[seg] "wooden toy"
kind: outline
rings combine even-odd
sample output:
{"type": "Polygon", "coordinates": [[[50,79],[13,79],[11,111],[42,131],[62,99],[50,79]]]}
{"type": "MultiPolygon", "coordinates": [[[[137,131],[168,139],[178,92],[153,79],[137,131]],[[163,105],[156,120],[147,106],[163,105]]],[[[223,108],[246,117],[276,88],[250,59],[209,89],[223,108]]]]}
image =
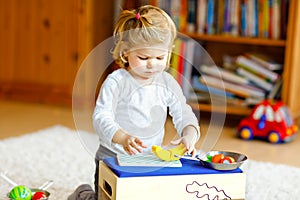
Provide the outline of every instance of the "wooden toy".
{"type": "Polygon", "coordinates": [[[174,148],[167,150],[165,150],[159,146],[154,145],[153,147],[152,145],[152,152],[160,159],[166,161],[172,161],[181,159],[177,156],[183,156],[186,152],[187,150],[184,144],[182,143],[180,144],[174,148]]]}
{"type": "Polygon", "coordinates": [[[234,170],[224,171],[220,171],[203,167],[199,161],[185,160],[181,158],[182,167],[135,167],[119,166],[116,158],[107,158],[99,162],[99,199],[118,200],[135,200],[172,199],[176,200],[189,199],[245,199],[246,174],[238,168],[234,170]]]}
{"type": "Polygon", "coordinates": [[[117,157],[118,164],[121,166],[132,166],[151,167],[182,167],[180,160],[169,161],[167,162],[163,160],[162,160],[153,154],[137,154],[133,155],[123,154],[118,154],[117,157]]]}

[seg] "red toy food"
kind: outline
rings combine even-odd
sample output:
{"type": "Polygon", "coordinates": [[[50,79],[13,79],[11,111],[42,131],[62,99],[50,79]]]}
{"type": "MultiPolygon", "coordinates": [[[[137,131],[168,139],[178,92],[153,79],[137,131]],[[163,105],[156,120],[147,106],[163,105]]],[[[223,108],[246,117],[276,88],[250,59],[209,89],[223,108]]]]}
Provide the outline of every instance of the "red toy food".
{"type": "Polygon", "coordinates": [[[47,199],[47,197],[45,193],[41,191],[36,192],[33,196],[32,199],[33,200],[43,200],[47,199]]]}
{"type": "Polygon", "coordinates": [[[224,157],[224,155],[222,154],[217,154],[212,157],[212,162],[216,163],[220,163],[221,161],[224,157]]]}
{"type": "Polygon", "coordinates": [[[235,159],[229,156],[225,156],[220,162],[226,164],[234,163],[235,161],[235,159]]]}
{"type": "Polygon", "coordinates": [[[213,156],[211,160],[211,162],[216,163],[221,163],[228,164],[236,162],[235,159],[230,156],[225,156],[222,154],[217,154],[213,156]]]}
{"type": "Polygon", "coordinates": [[[264,101],[256,105],[249,116],[241,120],[238,127],[238,136],[243,139],[248,140],[255,138],[261,138],[266,140],[272,143],[278,143],[291,141],[294,137],[298,129],[298,128],[292,118],[288,108],[280,101],[268,100],[264,100],[264,101]]]}

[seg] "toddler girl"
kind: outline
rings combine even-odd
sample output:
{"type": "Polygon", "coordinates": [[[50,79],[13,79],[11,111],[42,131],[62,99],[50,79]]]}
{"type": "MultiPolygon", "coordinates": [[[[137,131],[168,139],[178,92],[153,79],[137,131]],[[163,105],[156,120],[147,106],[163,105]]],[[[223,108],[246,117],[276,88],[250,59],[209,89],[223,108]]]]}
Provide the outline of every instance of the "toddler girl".
{"type": "MultiPolygon", "coordinates": [[[[190,106],[186,104],[186,100],[178,83],[169,73],[165,72],[169,65],[174,41],[176,37],[176,28],[174,23],[170,17],[161,9],[153,6],[147,5],[131,11],[126,10],[121,13],[116,23],[114,32],[115,42],[115,46],[112,52],[113,56],[117,63],[121,68],[111,73],[102,84],[100,92],[96,102],[93,117],[94,128],[100,139],[100,145],[96,155],[95,189],[97,196],[98,186],[98,181],[99,161],[105,158],[123,154],[151,153],[151,149],[153,145],[161,145],[164,137],[164,127],[167,117],[168,112],[172,118],[173,123],[179,135],[179,139],[171,141],[172,146],[182,143],[186,146],[188,154],[196,154],[195,145],[200,136],[199,123],[190,106]]],[[[79,198],[80,189],[78,188],[77,193],[72,195],[80,199],[88,199],[83,195],[79,198]]]]}

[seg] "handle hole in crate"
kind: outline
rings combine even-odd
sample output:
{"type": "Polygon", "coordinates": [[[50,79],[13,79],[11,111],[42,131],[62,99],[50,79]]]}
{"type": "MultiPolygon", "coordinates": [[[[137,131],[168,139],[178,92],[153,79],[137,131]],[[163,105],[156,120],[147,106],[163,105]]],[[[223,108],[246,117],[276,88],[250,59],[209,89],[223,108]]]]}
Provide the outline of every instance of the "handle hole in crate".
{"type": "Polygon", "coordinates": [[[104,183],[103,187],[105,191],[106,191],[109,196],[112,196],[112,189],[108,182],[104,181],[104,183]]]}

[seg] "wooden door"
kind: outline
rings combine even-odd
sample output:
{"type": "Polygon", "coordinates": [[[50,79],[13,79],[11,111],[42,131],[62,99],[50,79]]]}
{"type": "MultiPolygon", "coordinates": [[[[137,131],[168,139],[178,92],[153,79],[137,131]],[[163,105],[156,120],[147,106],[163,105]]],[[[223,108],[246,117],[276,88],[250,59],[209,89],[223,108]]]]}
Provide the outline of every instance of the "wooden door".
{"type": "Polygon", "coordinates": [[[72,90],[74,79],[81,62],[91,49],[107,37],[111,36],[113,21],[113,3],[109,1],[104,3],[100,6],[96,0],[87,1],[77,0],[12,0],[8,1],[4,0],[0,0],[0,92],[0,98],[24,100],[30,101],[63,104],[71,105],[72,90]]]}

